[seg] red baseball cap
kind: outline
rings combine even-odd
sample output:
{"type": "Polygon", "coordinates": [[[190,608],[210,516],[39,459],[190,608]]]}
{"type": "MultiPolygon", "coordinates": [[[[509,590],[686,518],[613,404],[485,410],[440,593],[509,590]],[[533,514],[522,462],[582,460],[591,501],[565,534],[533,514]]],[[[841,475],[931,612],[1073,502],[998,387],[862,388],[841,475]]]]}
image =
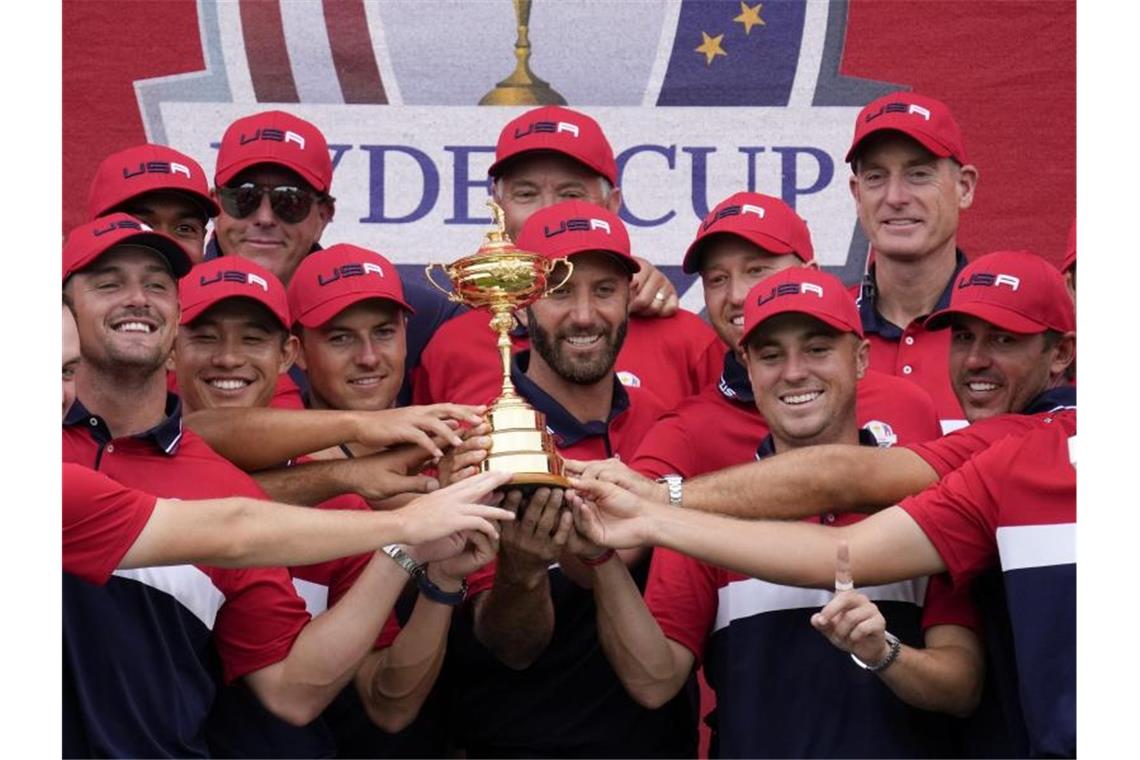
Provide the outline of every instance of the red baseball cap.
{"type": "Polygon", "coordinates": [[[400,277],[394,265],[379,253],[349,244],[337,244],[310,254],[300,263],[288,286],[289,311],[295,322],[309,328],[316,328],[326,323],[346,308],[362,300],[380,298],[394,302],[410,313],[415,312],[405,299],[400,277]]]}
{"type": "Polygon", "coordinates": [[[216,258],[196,265],[179,283],[179,297],[181,308],[180,324],[189,324],[208,309],[222,300],[238,297],[250,298],[264,305],[281,323],[286,330],[292,325],[290,317],[285,287],[275,275],[252,261],[241,256],[226,256],[216,258]]]}
{"type": "Polygon", "coordinates": [[[63,248],[63,280],[90,265],[103,254],[115,246],[124,245],[136,245],[151,249],[163,257],[176,278],[181,278],[191,270],[192,263],[185,251],[174,239],[154,230],[144,223],[124,213],[115,213],[103,216],[74,228],[68,235],[63,248]]]}
{"type": "Polygon", "coordinates": [[[928,317],[924,325],[929,329],[942,329],[948,325],[953,314],[962,314],[977,317],[1003,330],[1023,334],[1031,334],[1051,330],[1067,333],[1076,331],[1075,309],[1061,273],[1041,257],[1029,251],[999,251],[980,257],[965,267],[957,277],[949,307],[928,317]]]}
{"type": "Polygon", "coordinates": [[[1065,254],[1060,267],[1062,274],[1076,268],[1077,250],[1076,219],[1074,218],[1068,233],[1065,254]]]}
{"type": "Polygon", "coordinates": [[[693,241],[685,253],[682,265],[683,272],[690,274],[699,272],[701,255],[707,238],[719,234],[735,235],[774,254],[795,254],[806,263],[812,263],[814,255],[810,233],[804,220],[780,199],[754,192],[738,192],[722,201],[704,217],[693,241]]]}
{"type": "Polygon", "coordinates": [[[311,123],[284,111],[267,111],[238,119],[225,130],[217,156],[214,186],[223,186],[244,170],[254,165],[266,163],[281,165],[297,173],[318,192],[329,193],[333,170],[327,142],[320,130],[311,123]]]}
{"type": "Polygon", "coordinates": [[[591,251],[602,251],[612,255],[632,274],[640,271],[640,265],[631,255],[630,240],[624,224],[615,214],[599,206],[580,200],[568,200],[538,210],[527,219],[520,232],[516,244],[521,250],[534,252],[553,259],[591,251]]]}
{"type": "Polygon", "coordinates": [[[192,158],[165,145],[143,144],[111,154],[100,163],[89,190],[88,217],[93,219],[108,212],[124,202],[144,193],[160,190],[174,191],[187,195],[202,208],[207,217],[214,217],[221,211],[210,195],[207,181],[203,168],[192,158]]]}
{"type": "Polygon", "coordinates": [[[586,114],[559,106],[544,106],[526,112],[508,123],[501,132],[497,143],[495,161],[488,170],[489,177],[497,177],[508,160],[525,152],[545,150],[561,153],[581,163],[607,179],[613,185],[617,186],[617,169],[612,148],[598,123],[586,114]]]}
{"type": "Polygon", "coordinates": [[[750,290],[745,300],[743,335],[738,345],[744,346],[751,332],[763,322],[779,314],[793,312],[809,315],[842,332],[851,332],[862,338],[864,334],[858,309],[844,284],[835,276],[814,268],[792,267],[765,278],[750,290]]]}
{"type": "Polygon", "coordinates": [[[864,107],[857,117],[851,146],[844,161],[851,163],[859,145],[868,136],[879,131],[890,130],[901,132],[915,140],[936,156],[953,158],[963,165],[968,163],[961,132],[948,107],[936,99],[910,92],[896,92],[878,98],[864,107]]]}

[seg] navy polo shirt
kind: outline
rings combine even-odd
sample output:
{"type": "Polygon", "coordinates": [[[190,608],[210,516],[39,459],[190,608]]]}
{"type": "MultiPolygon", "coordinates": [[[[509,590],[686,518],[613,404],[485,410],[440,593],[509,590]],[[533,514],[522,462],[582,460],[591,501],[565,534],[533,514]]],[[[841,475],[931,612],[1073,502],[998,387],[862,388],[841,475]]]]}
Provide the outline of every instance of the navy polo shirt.
{"type": "MultiPolygon", "coordinates": [[[[465,748],[468,757],[694,757],[696,753],[697,696],[694,682],[658,710],[642,708],[626,693],[598,642],[593,592],[572,582],[555,563],[549,570],[550,592],[555,612],[555,628],[549,645],[531,666],[518,672],[502,664],[474,635],[473,605],[469,604],[458,610],[453,620],[442,683],[446,683],[451,700],[450,719],[458,746],[465,748]]],[[[607,420],[580,422],[524,374],[531,354],[527,350],[514,355],[511,377],[520,395],[543,414],[559,451],[573,458],[592,459],[618,454],[628,458],[660,408],[652,395],[614,380],[612,409],[607,420]]],[[[492,587],[496,563],[491,563],[468,578],[471,599],[492,587]]],[[[630,569],[640,589],[644,587],[648,561],[630,569]]]]}
{"type": "MultiPolygon", "coordinates": [[[[832,592],[779,585],[731,572],[673,551],[658,549],[654,555],[645,601],[666,636],[688,648],[703,666],[710,686],[716,693],[716,710],[706,719],[713,731],[710,757],[937,757],[951,754],[951,723],[948,717],[914,708],[901,701],[875,674],[861,669],[810,625],[810,616],[830,600],[832,592]]],[[[886,619],[888,629],[907,645],[923,647],[922,615],[929,579],[923,578],[859,589],[875,602],[886,619]]],[[[811,518],[824,524],[853,522],[863,518],[857,514],[811,518]]],[[[758,459],[775,453],[770,434],[757,447],[758,459]]],[[[860,445],[877,446],[879,441],[868,430],[859,431],[860,445]]]]}

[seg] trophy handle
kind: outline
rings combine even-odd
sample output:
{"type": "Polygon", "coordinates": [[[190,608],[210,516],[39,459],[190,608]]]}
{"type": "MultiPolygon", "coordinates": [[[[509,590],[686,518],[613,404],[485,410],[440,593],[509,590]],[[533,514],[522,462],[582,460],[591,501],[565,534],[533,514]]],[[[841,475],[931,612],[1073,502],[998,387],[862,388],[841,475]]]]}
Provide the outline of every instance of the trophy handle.
{"type": "Polygon", "coordinates": [[[572,275],[573,271],[573,264],[566,256],[549,262],[551,263],[547,273],[552,273],[555,267],[559,264],[564,264],[567,270],[565,276],[561,282],[554,286],[546,288],[541,297],[545,297],[552,292],[561,288],[568,282],[572,275]]]}
{"type": "Polygon", "coordinates": [[[450,301],[460,303],[462,302],[457,293],[448,290],[440,286],[434,279],[432,275],[435,267],[438,267],[446,273],[446,269],[442,264],[436,263],[430,263],[425,268],[425,276],[429,283],[445,296],[450,301]]]}

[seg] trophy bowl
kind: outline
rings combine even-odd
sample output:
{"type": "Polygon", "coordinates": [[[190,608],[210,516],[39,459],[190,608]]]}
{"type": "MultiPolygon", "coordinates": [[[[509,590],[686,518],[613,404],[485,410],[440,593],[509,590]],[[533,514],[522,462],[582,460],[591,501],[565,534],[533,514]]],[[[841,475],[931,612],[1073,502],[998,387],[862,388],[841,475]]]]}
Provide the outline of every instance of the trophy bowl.
{"type": "Polygon", "coordinates": [[[527,495],[539,486],[568,488],[569,482],[563,474],[563,462],[546,427],[544,415],[529,405],[516,391],[510,377],[511,355],[510,331],[514,324],[514,312],[564,285],[573,273],[573,264],[566,258],[552,259],[516,248],[506,233],[502,210],[494,201],[488,201],[496,227],[487,233],[485,242],[476,253],[446,265],[431,263],[424,269],[427,280],[450,300],[491,312],[490,327],[496,334],[502,378],[501,393],[488,410],[492,444],[487,456],[480,465],[482,471],[507,471],[513,473],[509,486],[522,489],[527,495]],[[453,287],[450,292],[434,280],[433,271],[441,268],[453,287]],[[552,273],[560,266],[565,268],[565,275],[552,287],[552,273]]]}

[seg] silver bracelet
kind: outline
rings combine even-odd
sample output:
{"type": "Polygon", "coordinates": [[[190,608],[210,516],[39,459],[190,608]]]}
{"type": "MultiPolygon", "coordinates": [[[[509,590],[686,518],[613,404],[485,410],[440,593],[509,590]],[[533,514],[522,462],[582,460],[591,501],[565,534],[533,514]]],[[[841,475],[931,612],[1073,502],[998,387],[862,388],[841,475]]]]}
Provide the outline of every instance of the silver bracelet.
{"type": "Polygon", "coordinates": [[[669,473],[656,480],[656,482],[666,484],[668,491],[670,506],[682,506],[682,491],[683,479],[681,475],[674,473],[669,473]]]}
{"type": "Polygon", "coordinates": [[[887,668],[898,658],[902,645],[900,640],[888,631],[885,634],[885,638],[889,646],[889,650],[886,656],[880,661],[876,663],[870,664],[865,663],[852,652],[850,655],[854,662],[862,668],[871,672],[879,672],[887,668]]]}
{"type": "Polygon", "coordinates": [[[417,564],[407,552],[399,544],[390,544],[382,547],[382,551],[390,557],[408,573],[412,578],[417,580],[425,574],[423,566],[417,564]]]}

